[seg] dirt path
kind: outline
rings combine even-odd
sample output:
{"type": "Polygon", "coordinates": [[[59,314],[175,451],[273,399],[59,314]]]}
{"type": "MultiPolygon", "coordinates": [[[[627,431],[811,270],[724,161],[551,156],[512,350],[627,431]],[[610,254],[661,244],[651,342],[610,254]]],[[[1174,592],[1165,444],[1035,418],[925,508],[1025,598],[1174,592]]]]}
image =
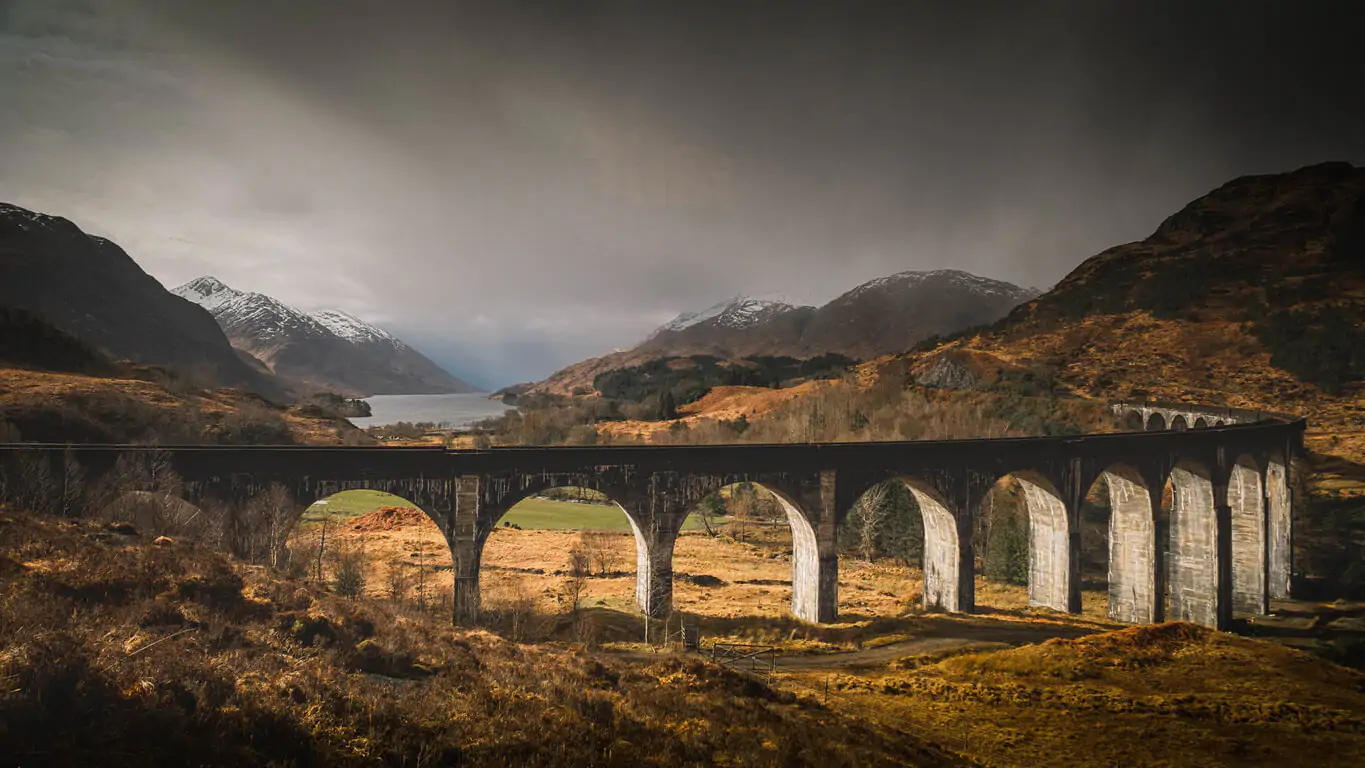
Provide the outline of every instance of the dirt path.
{"type": "Polygon", "coordinates": [[[988,650],[1034,643],[1059,635],[1055,627],[1007,626],[978,626],[962,623],[956,632],[945,628],[948,633],[916,637],[882,646],[843,653],[788,655],[779,656],[776,662],[777,669],[790,671],[882,665],[904,657],[955,650],[988,650]]]}

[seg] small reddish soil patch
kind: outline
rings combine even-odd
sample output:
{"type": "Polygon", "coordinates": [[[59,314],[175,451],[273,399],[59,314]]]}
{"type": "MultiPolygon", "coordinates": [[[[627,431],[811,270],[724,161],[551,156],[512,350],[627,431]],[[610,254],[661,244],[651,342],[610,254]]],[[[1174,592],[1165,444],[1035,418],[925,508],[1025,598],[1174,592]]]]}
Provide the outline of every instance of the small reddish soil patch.
{"type": "Polygon", "coordinates": [[[351,524],[351,530],[366,532],[390,531],[412,526],[428,523],[430,519],[421,510],[407,507],[384,506],[357,518],[351,524]]]}

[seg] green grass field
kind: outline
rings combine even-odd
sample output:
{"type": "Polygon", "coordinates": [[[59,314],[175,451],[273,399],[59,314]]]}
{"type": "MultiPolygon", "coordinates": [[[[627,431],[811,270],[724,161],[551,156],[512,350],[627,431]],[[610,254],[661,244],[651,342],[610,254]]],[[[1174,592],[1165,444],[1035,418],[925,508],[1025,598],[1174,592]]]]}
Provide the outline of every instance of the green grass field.
{"type": "MultiPolygon", "coordinates": [[[[498,523],[500,527],[504,522],[517,525],[524,529],[630,531],[630,525],[624,513],[617,506],[565,502],[532,497],[524,500],[512,508],[498,523]]],[[[378,491],[356,490],[338,493],[327,499],[325,504],[314,504],[302,516],[302,524],[317,524],[325,517],[332,520],[358,517],[383,506],[407,507],[412,505],[400,497],[378,491]]],[[[685,521],[683,530],[700,529],[701,523],[694,514],[685,521]]]]}

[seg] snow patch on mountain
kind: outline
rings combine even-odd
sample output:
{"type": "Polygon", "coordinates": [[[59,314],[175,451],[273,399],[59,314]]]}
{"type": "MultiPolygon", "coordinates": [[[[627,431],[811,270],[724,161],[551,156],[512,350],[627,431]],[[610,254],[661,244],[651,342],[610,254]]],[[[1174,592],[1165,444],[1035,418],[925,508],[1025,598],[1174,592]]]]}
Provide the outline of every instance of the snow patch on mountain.
{"type": "Polygon", "coordinates": [[[736,296],[720,302],[698,312],[688,312],[680,314],[673,320],[659,327],[651,334],[650,339],[664,332],[677,332],[696,325],[709,322],[718,326],[741,330],[798,308],[782,300],[744,296],[736,296]]]}
{"type": "Polygon", "coordinates": [[[395,337],[384,330],[339,310],[323,310],[311,314],[311,317],[339,337],[355,344],[378,342],[385,342],[401,348],[404,344],[395,337]]]}

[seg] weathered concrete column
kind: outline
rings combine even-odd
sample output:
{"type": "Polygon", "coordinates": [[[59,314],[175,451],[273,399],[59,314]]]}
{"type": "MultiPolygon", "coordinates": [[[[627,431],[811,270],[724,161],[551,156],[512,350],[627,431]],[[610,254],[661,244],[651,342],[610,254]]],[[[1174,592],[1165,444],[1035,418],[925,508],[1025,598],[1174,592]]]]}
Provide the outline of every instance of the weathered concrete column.
{"type": "Polygon", "coordinates": [[[1047,607],[1060,611],[1073,610],[1072,592],[1076,592],[1075,611],[1079,612],[1079,538],[1073,543],[1071,518],[1076,507],[1070,509],[1049,481],[1030,473],[1021,473],[1014,476],[1023,489],[1028,522],[1028,601],[1030,605],[1047,607]]]}
{"type": "Polygon", "coordinates": [[[924,585],[922,595],[922,606],[927,609],[939,609],[951,612],[971,612],[974,608],[974,555],[971,548],[971,516],[960,508],[950,509],[949,503],[935,488],[917,479],[904,479],[905,486],[915,501],[922,519],[925,538],[923,554],[924,585]]]}
{"type": "Polygon", "coordinates": [[[835,487],[837,481],[835,471],[821,472],[819,491],[804,495],[801,508],[791,501],[777,497],[788,515],[793,537],[792,613],[800,619],[814,623],[829,623],[838,619],[838,565],[835,487]]]}
{"type": "Polygon", "coordinates": [[[677,536],[676,532],[669,533],[665,530],[643,532],[633,524],[637,541],[637,577],[636,596],[637,604],[643,614],[652,618],[665,618],[672,612],[673,584],[672,559],[677,536]]]}
{"type": "Polygon", "coordinates": [[[1230,608],[1230,510],[1222,501],[1227,497],[1221,490],[1217,495],[1209,476],[1200,468],[1177,465],[1171,472],[1174,494],[1170,523],[1170,558],[1167,569],[1170,609],[1167,619],[1185,621],[1221,629],[1228,626],[1224,618],[1230,608]]]}
{"type": "Polygon", "coordinates": [[[1269,599],[1283,600],[1291,598],[1292,578],[1292,492],[1289,482],[1288,463],[1278,456],[1274,456],[1267,467],[1265,487],[1265,505],[1267,517],[1267,558],[1266,571],[1268,582],[1266,591],[1269,599]]]}
{"type": "Polygon", "coordinates": [[[1232,467],[1227,492],[1227,501],[1231,516],[1229,529],[1232,590],[1232,609],[1237,613],[1255,615],[1268,614],[1267,565],[1267,509],[1260,471],[1248,462],[1240,460],[1232,467]]]}
{"type": "Polygon", "coordinates": [[[458,625],[472,625],[478,620],[480,605],[479,571],[483,544],[486,537],[480,530],[480,488],[482,480],[479,476],[462,476],[456,479],[455,494],[448,537],[452,553],[454,578],[453,591],[453,622],[458,625]]]}
{"type": "Polygon", "coordinates": [[[1113,467],[1103,473],[1110,505],[1108,583],[1109,598],[1108,614],[1111,619],[1136,624],[1150,623],[1158,620],[1160,602],[1156,576],[1159,569],[1159,553],[1165,543],[1155,535],[1157,529],[1151,492],[1146,486],[1140,474],[1128,467],[1113,467]]]}

